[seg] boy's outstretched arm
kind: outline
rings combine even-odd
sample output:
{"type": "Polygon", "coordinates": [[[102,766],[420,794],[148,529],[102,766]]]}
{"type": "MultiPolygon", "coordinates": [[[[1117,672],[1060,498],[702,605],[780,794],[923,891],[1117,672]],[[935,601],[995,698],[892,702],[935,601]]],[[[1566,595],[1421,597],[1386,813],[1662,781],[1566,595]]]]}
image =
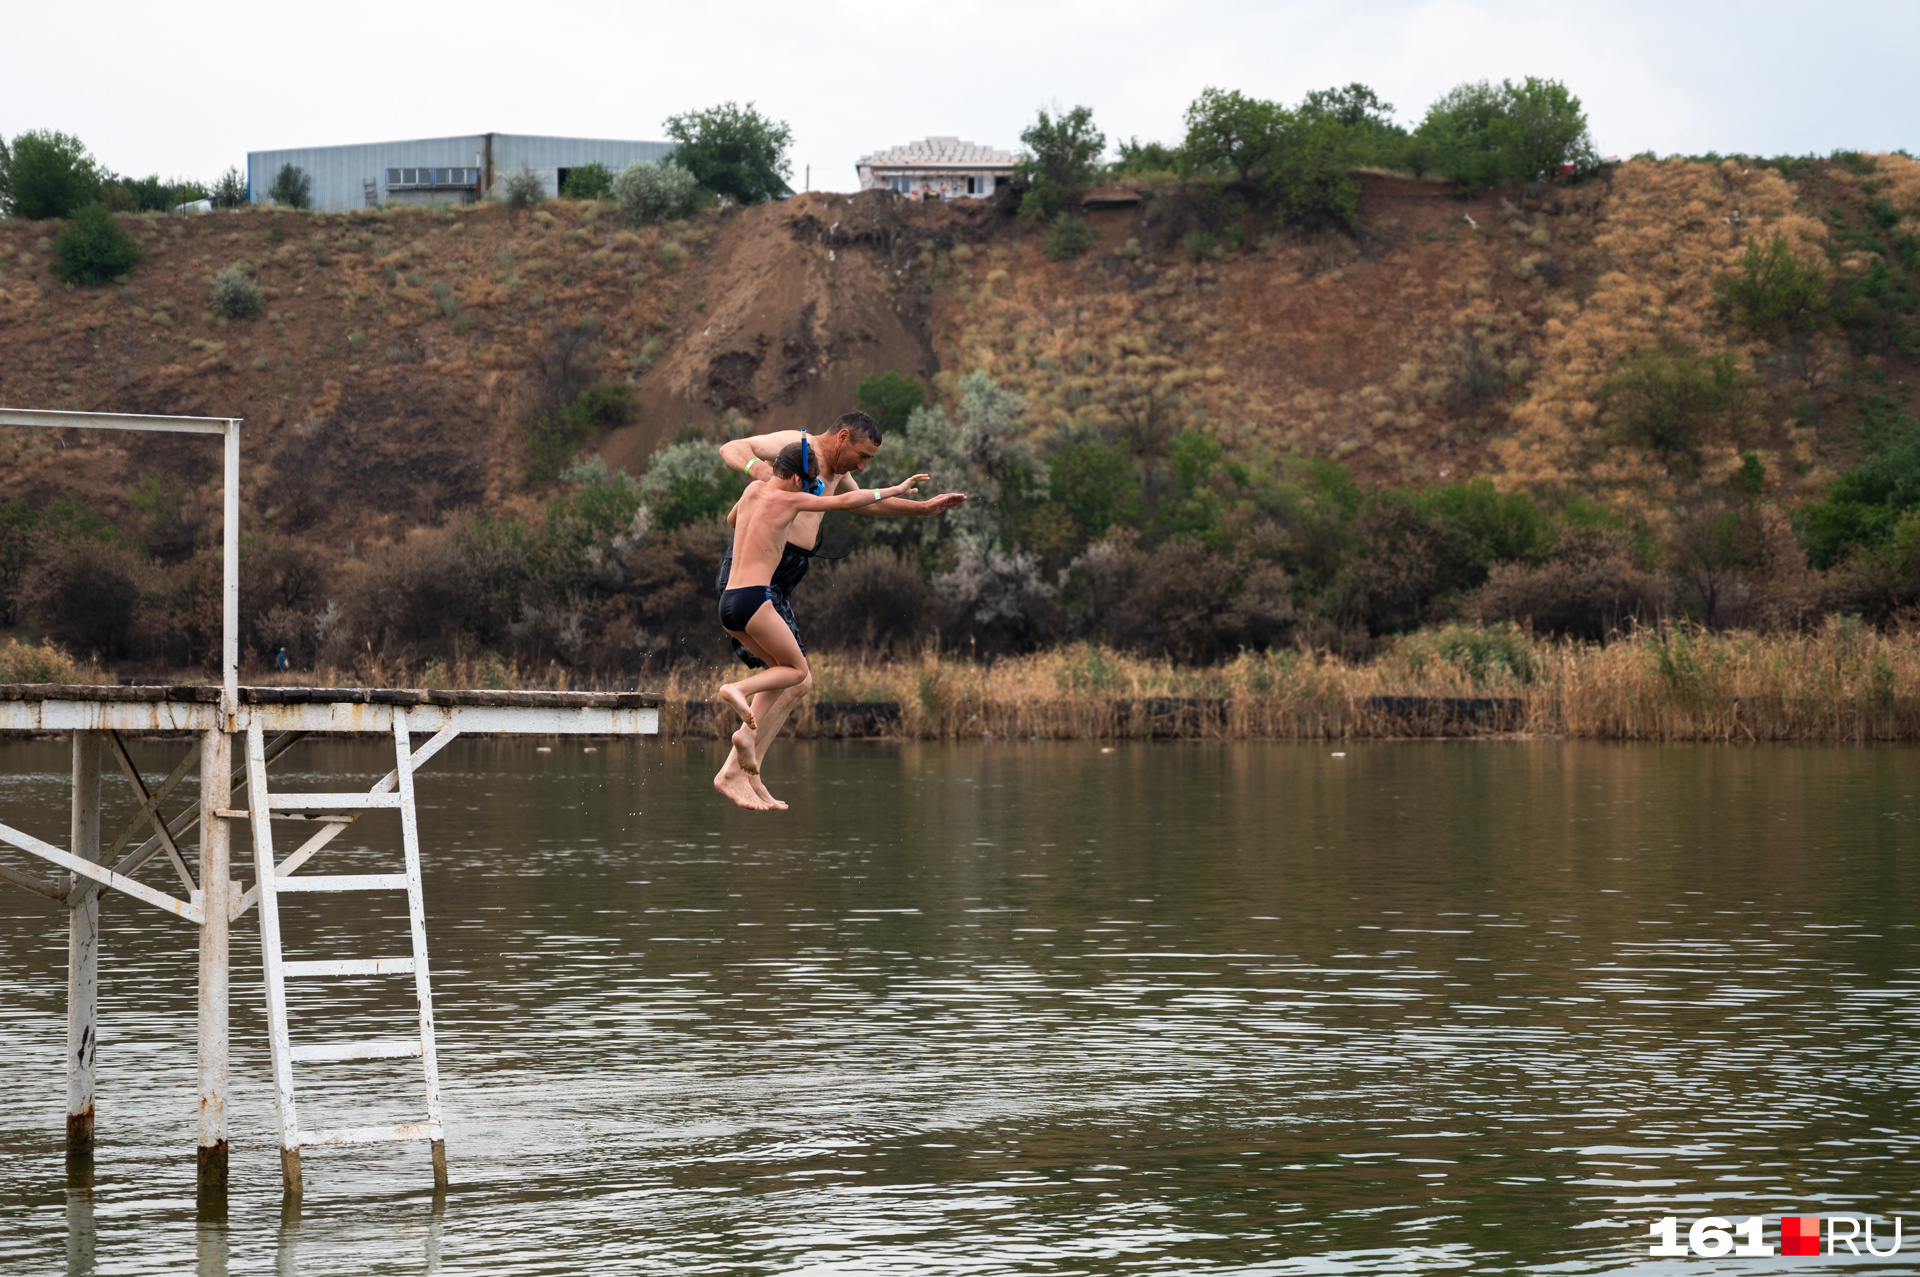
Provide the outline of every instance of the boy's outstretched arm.
{"type": "Polygon", "coordinates": [[[916,491],[918,484],[927,480],[929,476],[920,474],[894,485],[882,489],[843,491],[831,496],[815,496],[801,492],[781,493],[781,499],[797,510],[824,512],[854,510],[916,491]]]}

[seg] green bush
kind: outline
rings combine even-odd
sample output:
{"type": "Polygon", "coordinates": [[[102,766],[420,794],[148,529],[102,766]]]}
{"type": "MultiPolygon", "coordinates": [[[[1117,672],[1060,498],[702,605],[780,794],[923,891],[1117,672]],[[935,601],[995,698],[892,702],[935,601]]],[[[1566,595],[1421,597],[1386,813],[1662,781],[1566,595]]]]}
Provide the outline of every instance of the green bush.
{"type": "Polygon", "coordinates": [[[1600,396],[1602,415],[1626,441],[1689,464],[1696,458],[1704,435],[1736,405],[1743,388],[1741,375],[1731,355],[1708,358],[1676,343],[1663,350],[1641,352],[1627,357],[1603,385],[1600,396]]]}
{"type": "Polygon", "coordinates": [[[139,247],[118,225],[104,205],[92,203],[81,208],[56,241],[56,273],[63,281],[87,285],[101,285],[128,274],[145,256],[139,247]]]}
{"type": "Polygon", "coordinates": [[[698,194],[698,181],[691,172],[670,160],[659,164],[635,161],[612,180],[611,193],[625,220],[632,224],[656,223],[674,220],[686,216],[698,194]]]}
{"type": "Polygon", "coordinates": [[[1096,234],[1089,222],[1062,211],[1054,219],[1043,240],[1043,249],[1050,260],[1058,261],[1081,256],[1096,240],[1096,234]]]}
{"type": "Polygon", "coordinates": [[[693,175],[701,186],[735,203],[754,204],[790,195],[791,162],[786,153],[793,142],[790,125],[759,113],[750,101],[743,107],[729,101],[713,108],[669,117],[664,130],[677,144],[671,160],[693,175]]]}
{"type": "Polygon", "coordinates": [[[1453,665],[1474,684],[1486,685],[1505,682],[1530,683],[1543,671],[1544,665],[1530,635],[1519,626],[1510,622],[1492,626],[1451,624],[1444,627],[1403,637],[1394,644],[1394,653],[1416,675],[1431,664],[1453,665]]]}
{"type": "Polygon", "coordinates": [[[311,205],[311,178],[304,170],[290,163],[286,163],[280,168],[268,190],[269,197],[276,204],[296,209],[306,209],[311,205]]]}
{"type": "Polygon", "coordinates": [[[886,371],[865,376],[856,384],[855,397],[862,410],[868,413],[885,432],[894,432],[904,429],[913,410],[926,406],[926,392],[918,380],[893,370],[886,371]]]}
{"type": "Polygon", "coordinates": [[[1804,508],[1800,517],[1802,534],[1812,565],[1822,568],[1833,566],[1854,549],[1875,547],[1885,542],[1903,513],[1920,507],[1920,434],[1910,434],[1883,452],[1870,457],[1831,484],[1821,499],[1804,508]]]}
{"type": "Polygon", "coordinates": [[[1196,230],[1187,233],[1182,239],[1182,249],[1189,260],[1197,264],[1216,256],[1219,250],[1219,242],[1218,237],[1208,232],[1196,230]]]}
{"type": "Polygon", "coordinates": [[[597,161],[570,168],[560,193],[565,198],[583,200],[606,198],[611,191],[614,175],[607,165],[597,161]]]}
{"type": "Polygon", "coordinates": [[[230,319],[248,319],[258,317],[264,309],[264,293],[238,266],[231,266],[216,274],[211,289],[211,301],[216,313],[230,319]]]}
{"type": "Polygon", "coordinates": [[[546,481],[558,476],[580,446],[604,431],[631,422],[634,411],[631,385],[625,382],[603,381],[594,384],[560,407],[537,418],[526,432],[532,455],[527,477],[535,481],[546,481]]]}
{"type": "Polygon", "coordinates": [[[649,509],[651,526],[658,531],[669,532],[710,521],[724,515],[745,488],[745,476],[724,466],[713,444],[688,440],[668,447],[655,454],[639,483],[640,492],[649,509]]]}
{"type": "Polygon", "coordinates": [[[1828,316],[1831,274],[1823,263],[1802,260],[1790,250],[1783,235],[1778,235],[1764,248],[1751,236],[1738,264],[1738,271],[1720,279],[1715,287],[1722,308],[1755,335],[1780,339],[1817,330],[1828,316]]]}
{"type": "Polygon", "coordinates": [[[99,199],[104,174],[78,138],[52,131],[31,131],[16,135],[10,146],[0,149],[0,204],[10,216],[32,219],[75,216],[81,208],[99,199]]]}

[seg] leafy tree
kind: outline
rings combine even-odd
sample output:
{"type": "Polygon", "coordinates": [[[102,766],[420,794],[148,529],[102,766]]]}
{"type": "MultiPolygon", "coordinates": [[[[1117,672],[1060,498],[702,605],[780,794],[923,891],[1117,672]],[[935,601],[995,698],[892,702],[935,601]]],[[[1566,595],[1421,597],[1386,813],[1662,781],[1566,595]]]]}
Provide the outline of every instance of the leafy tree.
{"type": "Polygon", "coordinates": [[[13,216],[30,219],[73,216],[81,207],[98,199],[104,176],[80,139],[54,131],[31,131],[15,136],[7,154],[4,192],[8,212],[13,216]]]}
{"type": "Polygon", "coordinates": [[[1228,91],[1208,86],[1188,108],[1185,115],[1187,131],[1181,150],[1188,164],[1202,171],[1231,173],[1245,182],[1269,159],[1285,110],[1276,103],[1248,97],[1236,90],[1228,91]]]}
{"type": "Polygon", "coordinates": [[[868,413],[884,431],[891,433],[904,429],[913,411],[925,406],[926,395],[920,381],[892,370],[866,375],[856,384],[855,397],[862,410],[868,413]]]}
{"type": "Polygon", "coordinates": [[[1265,192],[1284,221],[1307,226],[1350,226],[1358,212],[1361,191],[1350,170],[1374,157],[1359,126],[1344,125],[1331,117],[1298,112],[1280,112],[1276,120],[1277,128],[1265,160],[1265,192]]]}
{"type": "Polygon", "coordinates": [[[1081,105],[1058,115],[1042,109],[1019,137],[1025,149],[1016,164],[1016,176],[1028,186],[1019,211],[1021,216],[1050,221],[1064,211],[1072,199],[1099,180],[1106,137],[1094,124],[1091,106],[1081,105]]]}
{"type": "Polygon", "coordinates": [[[1787,339],[1816,331],[1828,320],[1831,275],[1823,263],[1802,260],[1791,251],[1783,235],[1777,234],[1764,249],[1751,236],[1739,262],[1739,271],[1718,281],[1717,292],[1722,308],[1756,335],[1772,339],[1787,339]]]}
{"type": "Polygon", "coordinates": [[[267,193],[274,203],[297,209],[307,209],[311,204],[311,179],[304,170],[290,163],[282,164],[267,193]]]}
{"type": "Polygon", "coordinates": [[[1137,137],[1118,144],[1119,159],[1115,167],[1115,175],[1144,175],[1177,171],[1183,166],[1184,158],[1179,147],[1156,142],[1141,143],[1137,137]]]}
{"type": "Polygon", "coordinates": [[[1365,84],[1354,82],[1342,87],[1309,91],[1299,108],[1302,114],[1327,120],[1345,126],[1385,131],[1397,128],[1392,119],[1393,106],[1381,100],[1375,91],[1365,84]]]}
{"type": "Polygon", "coordinates": [[[57,240],[55,247],[57,259],[56,272],[63,281],[88,285],[99,285],[128,274],[144,255],[137,245],[117,224],[112,213],[102,204],[95,202],[82,207],[57,240]]]}
{"type": "Polygon", "coordinates": [[[669,117],[664,130],[677,143],[672,160],[693,174],[701,185],[725,198],[741,204],[754,204],[790,195],[791,162],[787,155],[793,132],[787,122],[774,120],[758,112],[750,101],[744,107],[729,101],[713,108],[669,117]]]}
{"type": "Polygon", "coordinates": [[[1472,190],[1491,185],[1519,185],[1552,176],[1564,165],[1589,166],[1597,161],[1580,101],[1558,82],[1529,76],[1520,85],[1510,81],[1460,84],[1433,104],[1415,134],[1409,157],[1417,168],[1439,172],[1472,190]]]}
{"type": "Polygon", "coordinates": [[[610,194],[614,175],[606,165],[596,160],[570,169],[561,192],[564,198],[584,200],[604,198],[610,194]]]}
{"type": "Polygon", "coordinates": [[[248,202],[247,182],[236,166],[230,166],[215,184],[211,194],[212,201],[217,208],[241,208],[248,202]]]}

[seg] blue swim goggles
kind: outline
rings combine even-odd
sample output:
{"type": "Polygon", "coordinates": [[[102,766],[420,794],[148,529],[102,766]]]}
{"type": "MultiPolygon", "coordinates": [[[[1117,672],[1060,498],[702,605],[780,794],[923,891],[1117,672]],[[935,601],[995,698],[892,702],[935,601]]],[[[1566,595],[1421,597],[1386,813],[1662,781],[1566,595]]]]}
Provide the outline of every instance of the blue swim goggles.
{"type": "Polygon", "coordinates": [[[812,495],[820,496],[824,494],[824,482],[813,472],[815,468],[810,457],[810,450],[807,438],[804,433],[801,441],[803,470],[802,474],[803,490],[812,495]]]}

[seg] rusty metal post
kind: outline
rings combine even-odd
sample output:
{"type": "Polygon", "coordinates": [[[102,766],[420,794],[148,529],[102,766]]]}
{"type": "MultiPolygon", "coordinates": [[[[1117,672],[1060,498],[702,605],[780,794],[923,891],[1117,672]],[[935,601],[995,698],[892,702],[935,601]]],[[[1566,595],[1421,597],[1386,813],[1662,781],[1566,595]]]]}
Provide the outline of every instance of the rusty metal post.
{"type": "MultiPolygon", "coordinates": [[[[79,890],[78,877],[70,877],[70,890],[78,901],[70,911],[67,1060],[68,1084],[67,1147],[70,1154],[89,1152],[93,1146],[95,1121],[94,1069],[97,1040],[97,1004],[100,892],[79,890]]],[[[96,862],[100,854],[100,733],[93,731],[74,731],[72,739],[72,778],[71,855],[96,862]]]]}
{"type": "Polygon", "coordinates": [[[231,879],[231,823],[217,814],[231,806],[231,736],[217,727],[202,734],[200,765],[201,836],[200,871],[203,920],[199,942],[198,1039],[199,1112],[197,1182],[200,1193],[225,1193],[228,1180],[228,1145],[225,1114],[229,1072],[229,950],[230,920],[235,893],[231,879]]]}

